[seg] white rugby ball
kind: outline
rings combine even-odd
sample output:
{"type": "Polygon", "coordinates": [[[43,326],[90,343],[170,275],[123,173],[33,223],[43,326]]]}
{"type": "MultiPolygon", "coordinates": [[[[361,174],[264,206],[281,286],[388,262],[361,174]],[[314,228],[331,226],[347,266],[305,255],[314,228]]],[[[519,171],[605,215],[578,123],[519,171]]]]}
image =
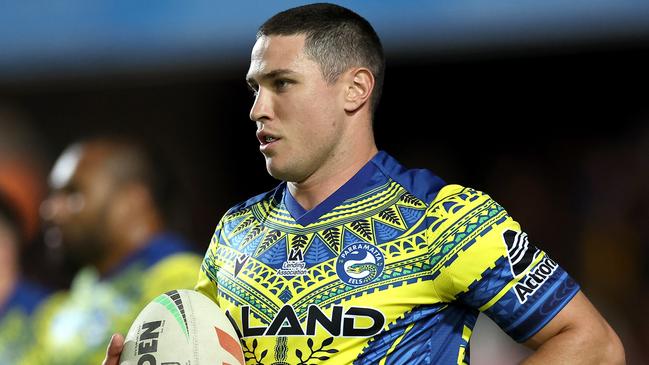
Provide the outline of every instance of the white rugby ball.
{"type": "Polygon", "coordinates": [[[218,364],[245,365],[244,357],[237,333],[223,311],[211,300],[197,291],[180,289],[161,294],[153,300],[141,311],[128,331],[119,365],[158,365],[162,364],[185,365],[218,364]]]}

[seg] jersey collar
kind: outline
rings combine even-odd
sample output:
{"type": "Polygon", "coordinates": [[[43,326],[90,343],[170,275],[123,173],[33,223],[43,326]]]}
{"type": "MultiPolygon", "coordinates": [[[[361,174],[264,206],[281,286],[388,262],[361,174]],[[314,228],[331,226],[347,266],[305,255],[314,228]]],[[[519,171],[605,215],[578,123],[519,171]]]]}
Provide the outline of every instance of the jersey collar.
{"type": "Polygon", "coordinates": [[[283,201],[285,207],[297,223],[303,226],[316,222],[320,217],[345,201],[371,189],[386,183],[389,179],[387,175],[383,173],[384,168],[391,169],[393,164],[397,162],[385,152],[380,151],[367,163],[350,179],[322,202],[310,210],[304,209],[295,199],[291,194],[286,184],[284,184],[283,201]]]}

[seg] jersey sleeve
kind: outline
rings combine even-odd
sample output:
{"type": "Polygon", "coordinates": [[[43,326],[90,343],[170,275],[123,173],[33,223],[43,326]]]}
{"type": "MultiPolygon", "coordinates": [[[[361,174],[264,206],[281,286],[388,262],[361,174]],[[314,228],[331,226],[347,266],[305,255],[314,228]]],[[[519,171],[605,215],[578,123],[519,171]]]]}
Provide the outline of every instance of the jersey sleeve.
{"type": "Polygon", "coordinates": [[[211,240],[208,248],[203,259],[199,273],[197,282],[194,289],[205,295],[214,301],[217,305],[219,304],[218,297],[217,275],[220,268],[217,259],[217,252],[221,238],[223,223],[222,219],[217,226],[211,240]]]}
{"type": "Polygon", "coordinates": [[[516,341],[524,342],[546,325],[574,296],[579,290],[579,285],[554,261],[545,253],[533,244],[517,222],[497,203],[484,193],[452,184],[441,190],[429,213],[429,219],[434,221],[430,229],[433,250],[447,251],[445,267],[441,269],[438,279],[434,281],[438,295],[448,301],[457,302],[485,313],[516,341]],[[441,222],[434,228],[437,221],[441,222]]]}

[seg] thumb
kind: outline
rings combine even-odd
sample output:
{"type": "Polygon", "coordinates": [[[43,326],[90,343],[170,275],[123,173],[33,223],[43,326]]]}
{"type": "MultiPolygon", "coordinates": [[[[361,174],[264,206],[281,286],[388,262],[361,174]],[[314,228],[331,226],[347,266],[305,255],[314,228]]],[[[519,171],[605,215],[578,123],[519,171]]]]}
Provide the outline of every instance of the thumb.
{"type": "Polygon", "coordinates": [[[105,365],[118,365],[120,356],[124,346],[124,337],[120,334],[115,333],[111,338],[106,352],[106,356],[102,364],[105,365]]]}

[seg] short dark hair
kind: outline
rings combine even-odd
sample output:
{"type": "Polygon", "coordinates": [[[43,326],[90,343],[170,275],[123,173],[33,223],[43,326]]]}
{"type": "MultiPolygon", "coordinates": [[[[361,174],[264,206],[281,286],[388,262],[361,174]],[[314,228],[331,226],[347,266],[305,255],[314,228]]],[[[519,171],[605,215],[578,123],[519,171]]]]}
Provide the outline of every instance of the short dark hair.
{"type": "Polygon", "coordinates": [[[379,37],[369,22],[359,15],[348,9],[337,5],[324,3],[316,3],[292,8],[281,12],[268,19],[258,30],[257,37],[276,35],[291,35],[302,34],[306,36],[304,49],[306,54],[320,65],[324,78],[329,82],[335,82],[342,73],[352,67],[359,66],[367,67],[374,75],[375,83],[371,98],[372,112],[376,109],[381,93],[384,78],[385,60],[382,46],[379,37]]]}

